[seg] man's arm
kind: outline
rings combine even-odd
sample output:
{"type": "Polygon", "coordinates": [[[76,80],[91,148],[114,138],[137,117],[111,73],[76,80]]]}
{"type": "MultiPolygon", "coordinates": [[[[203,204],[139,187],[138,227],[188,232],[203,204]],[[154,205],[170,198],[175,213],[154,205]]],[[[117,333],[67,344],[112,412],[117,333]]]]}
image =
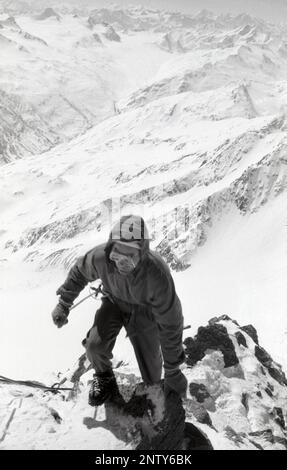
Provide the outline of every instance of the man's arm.
{"type": "Polygon", "coordinates": [[[61,285],[56,292],[57,295],[60,295],[60,303],[67,306],[67,307],[71,307],[74,301],[80,293],[85,287],[88,283],[99,279],[99,277],[94,261],[94,257],[95,249],[92,249],[83,256],[79,258],[72,267],[69,272],[64,284],[61,285]]]}
{"type": "Polygon", "coordinates": [[[161,347],[164,363],[164,387],[166,398],[170,392],[175,392],[182,398],[186,396],[187,388],[187,380],[180,369],[180,365],[184,362],[185,356],[182,340],[183,326],[183,320],[181,303],[176,293],[174,283],[171,274],[168,272],[159,271],[153,282],[153,295],[151,300],[153,313],[158,326],[161,347]]]}
{"type": "Polygon", "coordinates": [[[183,320],[181,303],[176,293],[174,283],[171,275],[164,272],[159,272],[157,276],[154,280],[152,289],[153,291],[151,303],[152,305],[152,311],[155,317],[159,332],[161,346],[164,362],[164,367],[165,373],[171,373],[179,369],[180,364],[184,363],[184,353],[182,340],[183,324],[183,320]]]}

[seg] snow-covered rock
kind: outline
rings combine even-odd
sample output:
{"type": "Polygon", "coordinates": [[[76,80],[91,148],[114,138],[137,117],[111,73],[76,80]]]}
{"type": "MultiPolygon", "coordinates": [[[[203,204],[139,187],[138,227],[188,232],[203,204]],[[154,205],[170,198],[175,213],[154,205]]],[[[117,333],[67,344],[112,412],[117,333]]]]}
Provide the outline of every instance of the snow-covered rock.
{"type": "Polygon", "coordinates": [[[106,25],[106,29],[104,33],[103,34],[107,39],[111,41],[120,42],[121,40],[120,36],[119,36],[111,25],[106,25]]]}
{"type": "Polygon", "coordinates": [[[237,322],[224,315],[210,320],[208,326],[199,328],[197,335],[193,338],[186,338],[185,342],[187,358],[187,364],[192,368],[187,368],[186,373],[189,383],[189,396],[187,400],[186,409],[187,416],[194,413],[206,420],[209,415],[208,424],[233,442],[239,449],[245,446],[266,449],[287,449],[286,430],[286,408],[287,380],[280,365],[274,362],[271,357],[257,342],[256,332],[252,326],[240,327],[237,322]]]}
{"type": "Polygon", "coordinates": [[[10,95],[0,90],[0,154],[4,162],[13,160],[23,154],[32,154],[45,151],[55,145],[59,140],[57,136],[51,129],[47,123],[45,123],[33,108],[28,106],[21,98],[16,95],[10,95]]]}
{"type": "Polygon", "coordinates": [[[49,7],[50,8],[47,8],[39,15],[35,18],[39,21],[43,21],[49,18],[54,18],[59,21],[60,20],[60,16],[56,13],[54,9],[49,7]]]}
{"type": "Polygon", "coordinates": [[[3,20],[0,20],[0,29],[2,26],[2,28],[6,27],[18,30],[20,29],[20,27],[17,23],[14,17],[13,16],[9,16],[9,17],[3,20]]]}

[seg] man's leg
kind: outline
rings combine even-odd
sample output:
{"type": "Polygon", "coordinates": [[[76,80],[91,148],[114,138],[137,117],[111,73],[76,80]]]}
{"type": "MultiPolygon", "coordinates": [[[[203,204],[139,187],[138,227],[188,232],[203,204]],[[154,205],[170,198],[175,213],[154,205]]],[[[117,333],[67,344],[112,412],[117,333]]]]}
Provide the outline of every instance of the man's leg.
{"type": "Polygon", "coordinates": [[[112,303],[108,298],[103,298],[101,307],[96,312],[93,326],[89,331],[86,338],[82,343],[86,349],[86,353],[89,360],[97,373],[104,373],[112,370],[112,365],[111,360],[113,356],[112,353],[117,337],[123,325],[123,321],[121,312],[116,305],[112,303]]]}
{"type": "Polygon", "coordinates": [[[162,368],[162,357],[157,326],[153,318],[143,312],[136,315],[135,320],[130,328],[128,324],[126,328],[131,342],[133,346],[143,381],[149,385],[159,382],[161,378],[162,368]]]}
{"type": "Polygon", "coordinates": [[[94,376],[89,393],[89,405],[96,406],[103,404],[105,401],[118,399],[120,396],[115,377],[113,373],[111,360],[112,358],[112,352],[117,337],[123,324],[122,313],[114,304],[107,299],[103,299],[101,307],[97,310],[93,326],[89,331],[86,338],[83,343],[86,349],[87,356],[95,370],[94,376]]]}

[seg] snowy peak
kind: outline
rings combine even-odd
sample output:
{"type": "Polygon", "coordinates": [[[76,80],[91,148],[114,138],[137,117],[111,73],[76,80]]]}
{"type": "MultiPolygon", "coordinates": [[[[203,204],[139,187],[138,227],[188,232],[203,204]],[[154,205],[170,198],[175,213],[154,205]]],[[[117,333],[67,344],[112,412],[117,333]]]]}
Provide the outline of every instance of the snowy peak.
{"type": "Polygon", "coordinates": [[[234,16],[228,14],[216,16],[213,12],[207,10],[203,10],[198,13],[193,15],[174,12],[136,7],[123,10],[124,9],[114,8],[109,8],[96,9],[91,12],[88,21],[90,25],[102,23],[106,22],[113,25],[118,29],[125,31],[168,31],[172,31],[175,29],[198,30],[207,27],[209,31],[214,30],[225,30],[242,27],[249,23],[252,25],[264,24],[264,22],[245,14],[234,16]]]}
{"type": "Polygon", "coordinates": [[[4,20],[0,20],[0,27],[1,29],[7,27],[9,28],[18,30],[21,29],[20,27],[13,16],[9,16],[8,18],[4,20]]]}
{"type": "Polygon", "coordinates": [[[61,17],[57,14],[53,8],[46,8],[40,15],[36,16],[36,19],[39,21],[43,21],[50,18],[54,18],[58,21],[60,21],[61,17]]]}
{"type": "Polygon", "coordinates": [[[202,9],[201,11],[194,15],[194,17],[195,19],[203,22],[210,21],[214,20],[216,16],[213,12],[207,9],[202,9]]]}
{"type": "MultiPolygon", "coordinates": [[[[254,81],[255,71],[257,82],[266,83],[273,80],[285,80],[287,66],[286,35],[282,28],[242,15],[237,16],[225,15],[217,16],[205,11],[197,15],[192,15],[140,8],[121,9],[117,8],[93,10],[90,14],[68,14],[66,10],[61,11],[61,18],[52,4],[36,17],[29,16],[4,17],[0,21],[4,68],[0,89],[7,93],[15,94],[28,106],[37,107],[37,112],[50,127],[50,131],[56,133],[61,141],[72,138],[86,131],[99,122],[126,108],[124,101],[130,107],[141,106],[160,98],[191,91],[198,93],[227,86],[232,82],[254,81]],[[87,56],[94,58],[87,62],[87,56]],[[148,59],[150,67],[145,67],[148,59]],[[15,59],[10,61],[14,53],[15,59]],[[74,67],[79,63],[82,67],[74,67]],[[94,79],[98,85],[94,86],[94,79]]],[[[255,103],[253,111],[248,114],[249,119],[260,114],[255,103]]],[[[10,153],[0,157],[2,162],[11,159],[10,153]]],[[[16,155],[21,158],[25,152],[16,155]]],[[[250,108],[254,101],[251,96],[250,108]]]]}
{"type": "Polygon", "coordinates": [[[98,9],[100,10],[93,10],[90,15],[88,19],[88,26],[92,27],[99,24],[113,24],[116,28],[120,28],[125,30],[133,28],[134,24],[133,20],[128,13],[122,10],[98,9]]]}

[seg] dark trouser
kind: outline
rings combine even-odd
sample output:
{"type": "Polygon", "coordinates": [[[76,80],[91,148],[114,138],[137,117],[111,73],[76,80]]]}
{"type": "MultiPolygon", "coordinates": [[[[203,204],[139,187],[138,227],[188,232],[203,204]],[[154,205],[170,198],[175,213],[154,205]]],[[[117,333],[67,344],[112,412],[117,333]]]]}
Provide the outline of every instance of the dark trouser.
{"type": "Polygon", "coordinates": [[[112,352],[118,335],[123,325],[126,329],[130,340],[133,346],[143,381],[148,384],[152,384],[157,382],[161,379],[162,365],[162,359],[157,326],[153,320],[148,314],[138,312],[132,327],[129,321],[130,315],[121,311],[118,306],[114,304],[107,298],[103,298],[101,307],[97,310],[93,326],[89,331],[86,338],[83,343],[86,349],[86,353],[88,358],[97,373],[105,372],[112,369],[112,365],[111,360],[113,356],[112,352]]]}

